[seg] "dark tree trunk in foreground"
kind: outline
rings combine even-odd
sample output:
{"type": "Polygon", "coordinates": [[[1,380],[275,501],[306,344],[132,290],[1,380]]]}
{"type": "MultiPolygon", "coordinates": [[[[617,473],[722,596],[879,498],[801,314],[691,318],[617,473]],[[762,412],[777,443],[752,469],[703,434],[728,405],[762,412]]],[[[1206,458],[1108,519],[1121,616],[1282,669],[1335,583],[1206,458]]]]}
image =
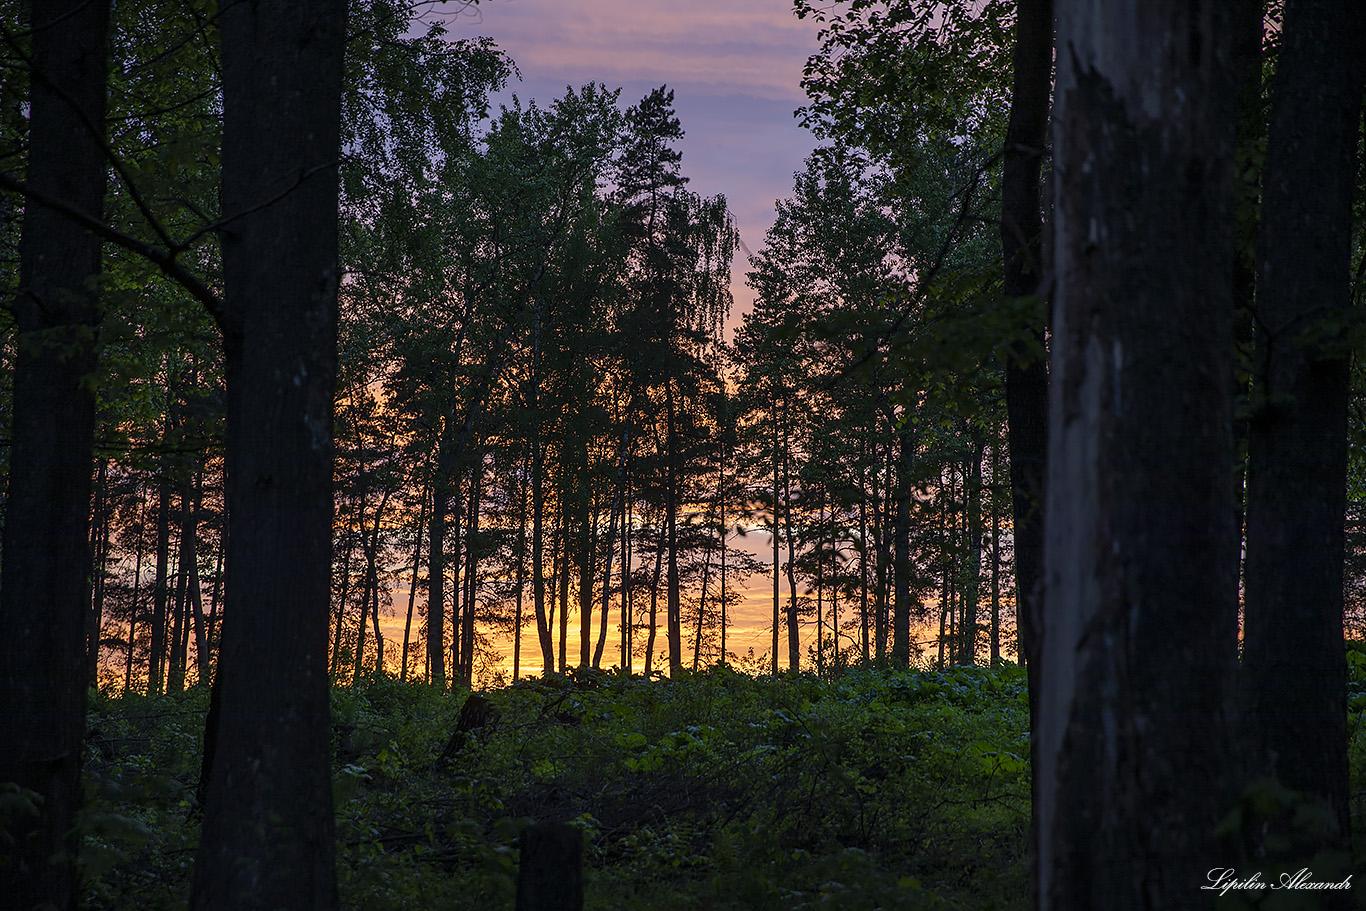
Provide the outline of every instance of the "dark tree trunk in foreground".
{"type": "MultiPolygon", "coordinates": [[[[80,761],[88,682],[85,642],[91,563],[88,535],[96,401],[88,377],[96,367],[99,314],[92,283],[100,267],[100,242],[68,218],[31,200],[26,203],[20,238],[20,289],[14,300],[17,348],[13,388],[12,446],[3,540],[3,584],[0,595],[0,783],[15,782],[41,799],[36,818],[20,816],[8,831],[15,841],[4,846],[5,862],[0,863],[0,896],[13,907],[76,907],[75,841],[70,834],[80,799],[80,761]]],[[[33,189],[61,199],[98,219],[102,214],[106,168],[99,134],[104,122],[108,4],[93,0],[32,0],[32,58],[28,182],[33,189]]]]}
{"type": "Polygon", "coordinates": [[[581,911],[584,904],[583,863],[582,859],[583,835],[579,830],[565,823],[545,822],[534,824],[525,830],[521,839],[521,858],[518,872],[515,911],[581,911]]]}
{"type": "Polygon", "coordinates": [[[1041,909],[1167,909],[1204,905],[1197,890],[1220,857],[1212,832],[1231,806],[1228,706],[1234,669],[1235,582],[1232,471],[1232,158],[1234,135],[1231,4],[1192,5],[1180,0],[1060,1],[1055,117],[1056,270],[1046,513],[1044,632],[1036,725],[1039,901],[1041,909]]]}
{"type": "Polygon", "coordinates": [[[345,0],[297,4],[276,0],[226,5],[221,14],[224,108],[222,205],[226,220],[222,234],[225,298],[220,321],[225,337],[227,400],[228,597],[217,678],[221,703],[206,790],[204,827],[195,866],[190,905],[197,909],[331,909],[337,904],[330,774],[328,639],[332,526],[332,411],[336,357],[337,221],[340,94],[346,19],[345,0]]]}
{"type": "MultiPolygon", "coordinates": [[[[1052,0],[1019,0],[1011,106],[1003,158],[1001,237],[1004,263],[1003,294],[1014,299],[1039,294],[1042,269],[1040,176],[1048,117],[1053,41],[1052,0]]],[[[1041,620],[1038,615],[1038,599],[1043,560],[1043,507],[1048,408],[1048,384],[1043,324],[1023,326],[1024,338],[1016,344],[1006,370],[1006,394],[1017,613],[1021,657],[1028,668],[1031,695],[1036,692],[1041,620]]]]}
{"type": "Polygon", "coordinates": [[[1343,635],[1343,570],[1349,381],[1347,344],[1341,341],[1349,317],[1351,223],[1362,93],[1362,6],[1354,0],[1290,0],[1286,5],[1267,146],[1257,299],[1256,410],[1249,424],[1244,680],[1251,754],[1267,763],[1251,772],[1271,776],[1325,807],[1332,826],[1318,838],[1304,836],[1289,854],[1271,856],[1299,868],[1310,864],[1317,849],[1349,847],[1346,681],[1343,635]]]}

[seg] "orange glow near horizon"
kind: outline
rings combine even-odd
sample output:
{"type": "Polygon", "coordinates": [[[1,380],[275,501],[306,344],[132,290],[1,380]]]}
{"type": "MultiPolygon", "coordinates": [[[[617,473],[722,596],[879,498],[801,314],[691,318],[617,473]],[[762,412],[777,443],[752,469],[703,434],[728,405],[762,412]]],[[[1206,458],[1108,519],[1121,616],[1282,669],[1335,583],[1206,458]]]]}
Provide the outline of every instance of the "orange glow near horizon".
{"type": "MultiPolygon", "coordinates": [[[[772,588],[771,537],[754,534],[757,543],[767,540],[767,547],[745,548],[769,556],[768,571],[752,576],[739,586],[740,603],[729,610],[725,649],[731,663],[743,669],[763,672],[771,668],[772,622],[772,588]]],[[[386,671],[398,676],[409,592],[408,588],[392,591],[388,614],[381,617],[380,627],[385,639],[386,671]]],[[[525,603],[519,677],[541,676],[544,670],[532,605],[525,603]]],[[[478,675],[475,687],[482,688],[512,682],[514,642],[506,632],[499,632],[494,645],[498,658],[492,670],[478,675]]],[[[620,603],[611,605],[602,661],[605,670],[621,666],[620,603]]],[[[924,660],[932,660],[937,656],[938,621],[916,624],[911,635],[924,660]]],[[[568,632],[568,667],[578,667],[582,626],[579,612],[571,602],[568,632]]],[[[817,631],[814,619],[804,619],[800,627],[801,667],[812,668],[810,651],[815,645],[817,631]]],[[[668,671],[667,643],[663,633],[663,603],[652,670],[668,671]]],[[[692,667],[695,627],[683,630],[684,666],[692,667]]],[[[839,614],[841,626],[857,615],[857,602],[839,602],[839,614]]],[[[409,675],[420,679],[426,671],[421,646],[416,647],[416,670],[410,657],[409,675]]],[[[1014,661],[1016,653],[1013,633],[1002,637],[1002,656],[1014,661]]],[[[779,667],[788,668],[787,635],[785,627],[780,632],[779,667]]],[[[596,649],[600,619],[595,603],[591,641],[596,649]]],[[[936,618],[938,611],[937,599],[925,600],[925,615],[936,618]]],[[[643,673],[644,658],[638,653],[631,664],[634,673],[643,673]]],[[[1005,597],[1001,602],[1002,614],[1013,613],[1013,602],[1005,597]]],[[[636,652],[644,645],[646,632],[636,632],[636,652]]],[[[789,593],[783,580],[782,606],[785,611],[789,593]]],[[[419,619],[415,616],[411,642],[416,642],[419,619]]],[[[849,647],[848,632],[841,632],[842,646],[849,647]]],[[[558,650],[558,621],[552,638],[558,650]]],[[[827,643],[830,633],[827,623],[824,633],[827,643]]]]}

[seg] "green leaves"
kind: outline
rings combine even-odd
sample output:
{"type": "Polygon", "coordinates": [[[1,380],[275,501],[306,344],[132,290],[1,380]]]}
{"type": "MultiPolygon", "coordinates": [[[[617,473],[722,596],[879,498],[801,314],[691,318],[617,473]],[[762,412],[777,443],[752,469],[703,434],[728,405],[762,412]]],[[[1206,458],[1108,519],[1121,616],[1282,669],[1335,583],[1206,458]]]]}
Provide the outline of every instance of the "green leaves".
{"type": "Polygon", "coordinates": [[[812,0],[794,0],[797,16],[819,21],[822,50],[808,60],[801,83],[813,102],[799,112],[805,124],[823,138],[839,138],[864,146],[900,167],[916,162],[918,153],[934,144],[960,143],[969,138],[978,145],[993,146],[988,136],[1004,136],[1015,6],[1005,0],[943,2],[866,0],[832,6],[812,0]]]}

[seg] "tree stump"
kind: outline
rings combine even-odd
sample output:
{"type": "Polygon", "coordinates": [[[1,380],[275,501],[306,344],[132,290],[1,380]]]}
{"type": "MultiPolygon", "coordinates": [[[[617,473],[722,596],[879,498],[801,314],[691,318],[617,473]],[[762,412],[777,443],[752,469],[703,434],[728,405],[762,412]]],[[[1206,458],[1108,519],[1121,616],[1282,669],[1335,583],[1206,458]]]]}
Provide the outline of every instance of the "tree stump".
{"type": "Polygon", "coordinates": [[[517,884],[516,911],[583,911],[582,833],[562,821],[533,824],[521,835],[521,856],[517,884]]]}
{"type": "Polygon", "coordinates": [[[440,760],[449,760],[455,757],[465,742],[466,735],[472,731],[491,725],[497,721],[498,713],[487,698],[479,694],[475,693],[470,695],[462,707],[457,720],[456,728],[440,755],[440,760]]]}

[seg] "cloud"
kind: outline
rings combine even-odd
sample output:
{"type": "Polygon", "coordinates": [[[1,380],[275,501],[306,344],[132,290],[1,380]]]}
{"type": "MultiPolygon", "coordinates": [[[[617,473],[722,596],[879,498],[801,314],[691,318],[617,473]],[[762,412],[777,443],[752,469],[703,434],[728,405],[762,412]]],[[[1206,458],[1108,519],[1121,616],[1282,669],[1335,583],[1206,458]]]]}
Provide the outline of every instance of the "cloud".
{"type": "Polygon", "coordinates": [[[642,82],[744,92],[759,97],[801,103],[800,74],[807,56],[816,50],[815,25],[792,16],[790,0],[529,0],[488,0],[449,19],[454,35],[488,34],[501,44],[523,70],[577,84],[590,79],[608,82],[642,82]]]}

